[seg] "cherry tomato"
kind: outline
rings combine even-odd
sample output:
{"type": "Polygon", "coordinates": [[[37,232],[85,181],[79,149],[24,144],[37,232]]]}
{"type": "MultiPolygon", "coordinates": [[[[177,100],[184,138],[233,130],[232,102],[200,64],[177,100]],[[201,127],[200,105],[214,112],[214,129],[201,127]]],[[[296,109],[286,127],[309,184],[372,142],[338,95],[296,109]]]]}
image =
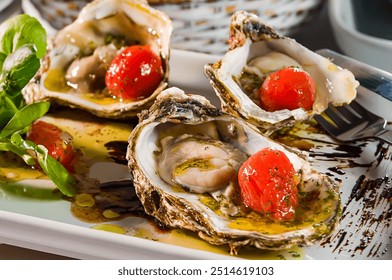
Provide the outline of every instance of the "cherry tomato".
{"type": "Polygon", "coordinates": [[[162,79],[163,75],[162,62],[159,56],[153,52],[149,46],[134,45],[126,48],[122,51],[119,54],[112,62],[106,73],[105,81],[108,89],[111,95],[124,99],[131,100],[143,99],[151,95],[158,86],[162,79]]]}
{"type": "Polygon", "coordinates": [[[61,163],[69,172],[73,173],[74,169],[73,164],[76,157],[76,153],[72,145],[65,135],[66,135],[61,129],[54,125],[43,121],[35,121],[32,125],[27,135],[27,139],[39,145],[43,145],[47,148],[49,155],[50,155],[61,163]]]}
{"type": "Polygon", "coordinates": [[[279,150],[270,148],[264,148],[250,157],[244,162],[240,168],[238,177],[241,193],[241,197],[245,205],[257,212],[266,214],[271,218],[275,220],[293,220],[295,217],[295,211],[298,204],[298,180],[293,166],[285,153],[279,150]]]}
{"type": "Polygon", "coordinates": [[[283,109],[287,109],[291,110],[299,108],[303,108],[305,110],[310,110],[312,107],[315,100],[316,91],[315,84],[311,76],[306,72],[298,68],[288,67],[274,72],[267,77],[260,88],[260,95],[261,107],[267,111],[274,111],[283,109]]]}

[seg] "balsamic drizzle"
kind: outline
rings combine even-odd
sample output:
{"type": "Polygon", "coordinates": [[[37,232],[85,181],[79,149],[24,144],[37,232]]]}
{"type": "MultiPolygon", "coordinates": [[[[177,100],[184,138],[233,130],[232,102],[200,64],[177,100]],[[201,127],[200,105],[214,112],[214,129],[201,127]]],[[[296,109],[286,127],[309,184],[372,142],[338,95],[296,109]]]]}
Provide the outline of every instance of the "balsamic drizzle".
{"type": "MultiPolygon", "coordinates": [[[[309,137],[297,136],[289,131],[275,135],[275,140],[307,152],[311,165],[320,162],[327,163],[326,171],[318,170],[339,183],[345,183],[348,175],[345,169],[350,168],[356,168],[362,171],[353,186],[345,186],[344,190],[351,189],[350,193],[342,193],[342,212],[340,224],[340,228],[320,245],[335,254],[345,253],[354,258],[358,256],[365,256],[369,258],[385,257],[392,258],[392,250],[388,247],[392,242],[381,242],[386,237],[392,240],[392,173],[391,165],[392,153],[392,147],[381,142],[377,144],[374,154],[369,154],[368,148],[370,141],[364,141],[347,144],[339,143],[324,137],[317,137],[318,130],[311,126],[309,137]],[[384,170],[385,174],[380,175],[378,170],[384,170]],[[366,162],[366,157],[371,159],[366,162]]],[[[155,219],[147,215],[138,199],[133,186],[133,181],[112,182],[100,185],[95,195],[95,199],[100,212],[111,210],[119,214],[121,218],[131,215],[140,216],[148,219],[160,230],[168,230],[155,219]]],[[[120,164],[128,164],[125,157],[127,145],[126,141],[112,141],[105,144],[113,161],[120,164]]]]}
{"type": "Polygon", "coordinates": [[[319,170],[336,182],[345,184],[348,180],[347,168],[360,170],[359,175],[353,186],[344,186],[345,193],[341,193],[343,209],[339,229],[322,243],[321,247],[328,248],[335,254],[345,253],[352,257],[366,256],[368,258],[382,258],[392,259],[391,242],[380,242],[386,238],[392,241],[392,146],[377,140],[360,141],[349,143],[342,143],[325,136],[323,132],[317,124],[312,124],[305,131],[307,135],[296,136],[295,130],[285,131],[286,135],[278,134],[275,139],[288,145],[307,152],[311,163],[315,165],[319,162],[330,163],[326,170],[319,170]],[[293,144],[300,140],[312,143],[311,149],[301,149],[302,145],[293,144]],[[374,152],[369,148],[370,144],[377,144],[370,146],[376,147],[374,152]],[[351,190],[349,194],[345,192],[351,190]]]}
{"type": "Polygon", "coordinates": [[[389,260],[392,256],[392,252],[388,250],[388,244],[382,243],[381,239],[385,236],[392,240],[392,229],[391,225],[392,217],[392,160],[392,147],[380,142],[377,146],[374,156],[374,160],[366,164],[354,162],[353,158],[361,158],[365,152],[366,142],[356,146],[336,143],[336,150],[345,151],[345,153],[339,153],[333,152],[329,154],[311,151],[310,157],[321,156],[325,158],[331,158],[342,163],[340,167],[336,166],[327,168],[332,172],[325,173],[329,176],[342,176],[346,173],[342,170],[345,166],[352,168],[360,168],[364,169],[363,174],[358,177],[348,196],[347,201],[343,201],[343,205],[340,229],[321,244],[322,247],[330,247],[334,253],[348,253],[352,257],[359,255],[364,255],[368,258],[376,258],[386,256],[389,260]],[[385,170],[383,175],[377,174],[378,177],[373,177],[377,168],[385,170]]]}

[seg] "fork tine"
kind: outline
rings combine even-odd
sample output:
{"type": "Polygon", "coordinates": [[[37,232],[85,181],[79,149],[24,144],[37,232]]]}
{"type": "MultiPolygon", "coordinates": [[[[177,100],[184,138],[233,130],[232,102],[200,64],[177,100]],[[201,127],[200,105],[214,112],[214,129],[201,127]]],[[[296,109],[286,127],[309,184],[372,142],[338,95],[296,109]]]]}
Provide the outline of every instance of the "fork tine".
{"type": "Polygon", "coordinates": [[[321,115],[315,115],[314,118],[324,129],[325,130],[329,133],[333,135],[335,135],[338,129],[338,127],[334,124],[328,121],[321,115]]]}
{"type": "Polygon", "coordinates": [[[332,106],[329,106],[329,107],[324,113],[335,123],[337,127],[343,127],[347,125],[349,123],[341,117],[337,112],[338,112],[336,108],[332,106]]]}
{"type": "Polygon", "coordinates": [[[347,121],[352,122],[360,119],[361,118],[360,115],[356,114],[355,111],[351,111],[356,109],[354,108],[350,108],[352,107],[348,104],[340,106],[336,107],[335,107],[338,112],[344,116],[347,120],[347,121]]]}
{"type": "Polygon", "coordinates": [[[349,105],[360,115],[363,117],[371,115],[373,116],[373,114],[367,110],[356,101],[354,99],[349,105]]]}

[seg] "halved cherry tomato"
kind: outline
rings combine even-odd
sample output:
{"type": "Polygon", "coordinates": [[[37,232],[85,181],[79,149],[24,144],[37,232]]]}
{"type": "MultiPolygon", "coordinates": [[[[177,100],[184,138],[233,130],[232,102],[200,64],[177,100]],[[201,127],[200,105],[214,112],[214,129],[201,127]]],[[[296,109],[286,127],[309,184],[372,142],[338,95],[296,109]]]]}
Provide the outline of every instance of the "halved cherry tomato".
{"type": "Polygon", "coordinates": [[[307,110],[311,109],[315,100],[316,92],[315,84],[311,76],[305,71],[298,68],[288,67],[274,72],[267,77],[260,88],[260,95],[261,107],[267,111],[274,111],[283,109],[287,109],[291,110],[301,108],[307,110]]]}
{"type": "Polygon", "coordinates": [[[250,157],[242,165],[239,171],[238,178],[241,192],[241,196],[244,204],[256,212],[263,213],[275,220],[293,220],[295,217],[295,211],[298,205],[298,180],[293,166],[285,153],[279,150],[270,148],[264,148],[250,157]]]}
{"type": "Polygon", "coordinates": [[[46,147],[50,155],[61,163],[69,172],[74,173],[74,168],[73,164],[76,157],[76,153],[71,143],[69,138],[66,133],[56,126],[43,121],[35,121],[32,125],[27,135],[27,139],[33,142],[38,145],[42,145],[46,147]]]}
{"type": "Polygon", "coordinates": [[[162,79],[163,75],[162,62],[159,56],[153,52],[149,46],[134,45],[126,48],[113,60],[106,74],[105,81],[108,89],[111,95],[124,99],[134,99],[134,100],[146,98],[152,94],[158,86],[162,79]]]}

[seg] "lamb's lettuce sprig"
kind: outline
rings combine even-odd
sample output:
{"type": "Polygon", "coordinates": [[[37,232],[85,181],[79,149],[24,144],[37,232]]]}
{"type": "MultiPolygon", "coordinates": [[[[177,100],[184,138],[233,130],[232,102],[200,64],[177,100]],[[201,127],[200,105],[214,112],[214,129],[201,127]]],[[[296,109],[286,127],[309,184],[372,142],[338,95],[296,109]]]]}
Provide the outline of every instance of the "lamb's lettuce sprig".
{"type": "Polygon", "coordinates": [[[29,165],[34,165],[37,161],[43,170],[56,185],[61,192],[69,197],[75,195],[75,188],[74,190],[75,178],[59,162],[49,155],[48,151],[45,147],[24,139],[22,136],[26,133],[32,123],[47,113],[50,106],[50,102],[38,102],[26,105],[22,93],[22,91],[27,84],[35,75],[40,67],[40,60],[46,52],[47,40],[46,31],[36,18],[23,14],[14,17],[4,22],[0,26],[0,151],[6,151],[15,153],[19,156],[29,165]]]}

